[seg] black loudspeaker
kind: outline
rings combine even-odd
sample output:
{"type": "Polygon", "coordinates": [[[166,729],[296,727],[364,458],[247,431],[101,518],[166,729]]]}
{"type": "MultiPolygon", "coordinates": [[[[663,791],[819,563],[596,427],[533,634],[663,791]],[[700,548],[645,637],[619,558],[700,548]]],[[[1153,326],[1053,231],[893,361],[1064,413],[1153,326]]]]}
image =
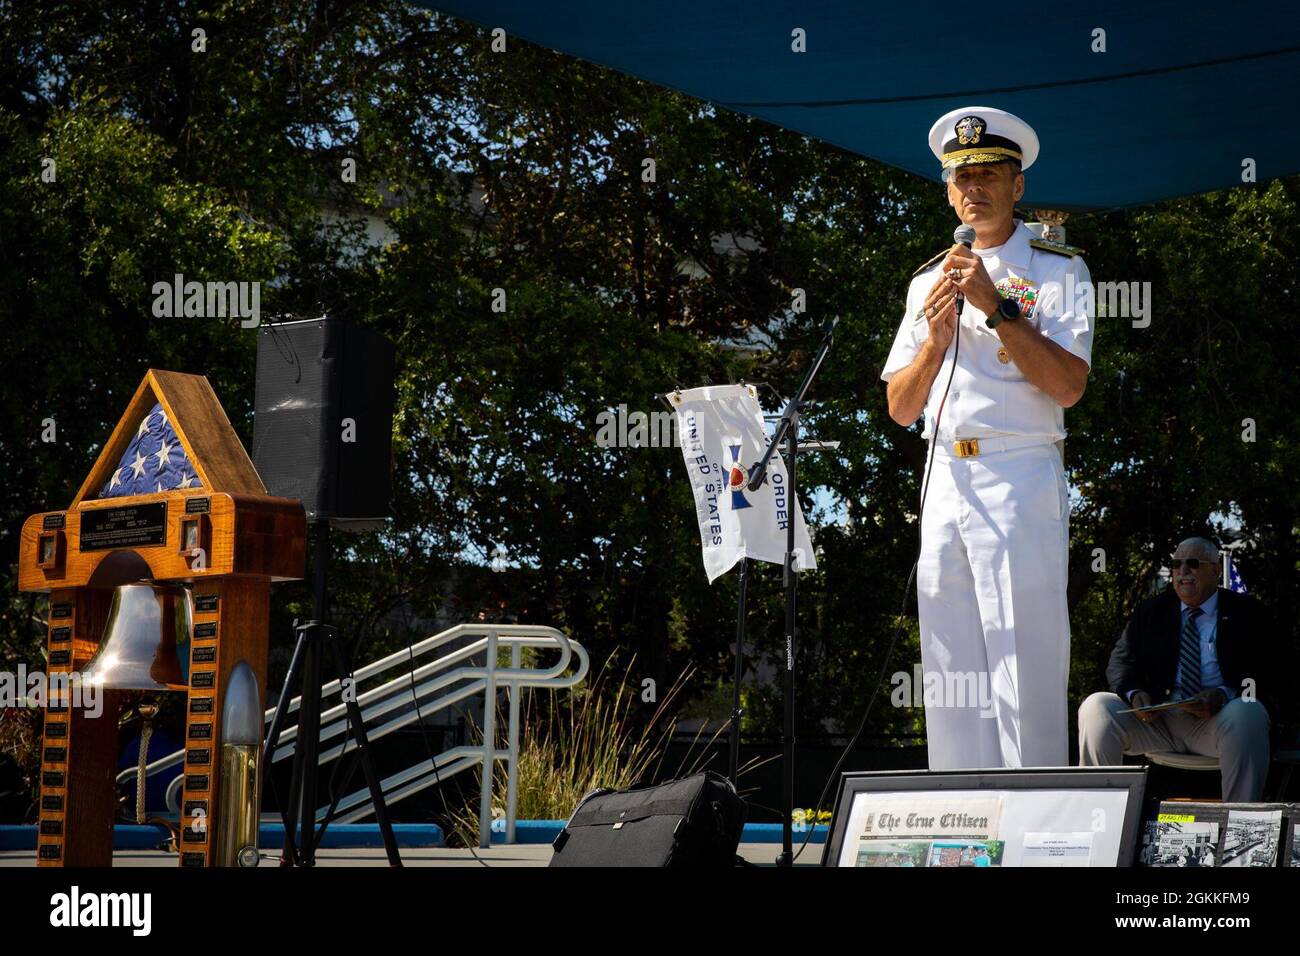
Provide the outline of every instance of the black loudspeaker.
{"type": "Polygon", "coordinates": [[[552,867],[627,866],[685,868],[726,868],[743,862],[737,854],[747,810],[729,779],[708,770],[696,775],[653,786],[621,790],[599,789],[585,795],[553,845],[552,867]]]}
{"type": "Polygon", "coordinates": [[[334,528],[364,530],[381,526],[389,511],[392,464],[391,432],[394,401],[395,353],[392,343],[372,329],[335,319],[323,318],[262,326],[258,339],[253,460],[270,494],[302,500],[309,521],[328,521],[334,528]]]}

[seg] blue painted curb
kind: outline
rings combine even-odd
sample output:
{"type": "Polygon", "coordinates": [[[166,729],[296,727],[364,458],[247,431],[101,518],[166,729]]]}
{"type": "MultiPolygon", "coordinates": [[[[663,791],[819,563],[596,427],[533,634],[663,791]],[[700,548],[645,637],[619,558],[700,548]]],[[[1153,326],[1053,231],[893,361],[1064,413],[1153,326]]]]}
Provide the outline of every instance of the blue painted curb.
{"type": "MultiPolygon", "coordinates": [[[[321,848],[352,848],[383,847],[377,824],[332,824],[326,831],[321,848]]],[[[168,838],[168,831],[162,826],[119,824],[114,827],[114,850],[155,849],[163,846],[168,838]]],[[[439,847],[445,845],[442,830],[434,824],[394,824],[393,829],[398,846],[406,848],[439,847]]],[[[0,825],[0,851],[35,850],[37,843],[37,829],[35,825],[0,825]]],[[[266,849],[277,849],[283,846],[284,831],[281,824],[262,823],[259,828],[259,847],[266,849]]]]}
{"type": "MultiPolygon", "coordinates": [[[[162,826],[118,824],[114,828],[114,849],[151,849],[161,846],[168,838],[167,830],[162,826]]],[[[37,829],[35,825],[0,825],[0,850],[35,850],[37,843],[37,829]]]]}
{"type": "MultiPolygon", "coordinates": [[[[319,846],[323,848],[362,848],[383,847],[383,841],[377,824],[346,824],[332,823],[327,829],[319,846]]],[[[445,845],[442,829],[434,824],[393,824],[394,837],[399,848],[418,848],[441,847],[445,845]]],[[[278,849],[284,846],[284,829],[281,823],[262,823],[259,828],[259,846],[264,849],[278,849]]]]}
{"type": "MultiPolygon", "coordinates": [[[[383,847],[377,824],[362,824],[333,824],[327,829],[321,844],[322,848],[364,848],[383,847]]],[[[114,827],[114,850],[153,849],[161,847],[167,840],[167,831],[162,826],[119,824],[114,827]]],[[[442,847],[446,842],[441,828],[433,824],[393,824],[394,834],[400,848],[442,847]]],[[[553,842],[565,825],[565,820],[521,820],[516,823],[516,843],[521,844],[548,844],[553,842]]],[[[0,825],[0,851],[36,850],[37,838],[36,825],[0,825]]],[[[751,823],[745,825],[742,837],[744,843],[780,844],[782,835],[782,825],[773,823],[751,823]]],[[[259,846],[265,849],[277,849],[283,846],[283,826],[272,823],[261,823],[259,830],[259,846]]],[[[824,844],[827,837],[827,827],[820,825],[815,827],[809,843],[824,844]]],[[[503,829],[492,833],[492,844],[505,844],[505,833],[503,829]]],[[[807,832],[794,833],[795,844],[802,844],[807,832]]]]}
{"type": "MultiPolygon", "coordinates": [[[[750,843],[767,843],[778,844],[782,842],[783,826],[779,823],[751,823],[745,825],[741,842],[750,843]]],[[[822,844],[826,842],[829,829],[826,825],[816,825],[808,841],[811,844],[822,844]]],[[[803,843],[808,834],[807,830],[800,830],[796,828],[793,834],[793,844],[796,849],[803,843]]]]}
{"type": "MultiPolygon", "coordinates": [[[[567,821],[561,820],[519,820],[516,825],[516,843],[521,844],[551,844],[559,834],[567,821]]],[[[782,840],[782,825],[778,823],[749,823],[744,826],[741,842],[746,843],[780,844],[782,840]]],[[[827,838],[828,827],[819,824],[814,829],[809,843],[824,844],[827,838]]],[[[505,843],[505,831],[492,832],[492,844],[505,843]]],[[[794,843],[799,846],[807,835],[807,830],[794,832],[794,843]]]]}

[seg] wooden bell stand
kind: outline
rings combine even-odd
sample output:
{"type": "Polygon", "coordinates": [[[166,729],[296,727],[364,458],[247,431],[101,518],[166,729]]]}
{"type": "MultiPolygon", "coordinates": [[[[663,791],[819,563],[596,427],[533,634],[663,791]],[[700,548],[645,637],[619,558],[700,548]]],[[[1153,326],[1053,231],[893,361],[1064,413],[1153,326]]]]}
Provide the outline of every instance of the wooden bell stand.
{"type": "MultiPolygon", "coordinates": [[[[48,672],[83,672],[98,648],[115,586],[141,580],[192,586],[194,611],[187,696],[180,866],[211,866],[221,819],[217,802],[224,695],[231,670],[242,659],[258,678],[261,712],[266,708],[270,583],[304,577],[307,523],[301,502],[269,495],[205,376],[149,369],[71,505],[66,510],[34,514],[23,525],[20,548],[19,590],[49,592],[48,672]],[[116,468],[141,420],[160,403],[202,486],[101,500],[95,497],[116,468]]],[[[46,711],[41,765],[38,858],[39,866],[110,866],[117,794],[118,719],[121,692],[103,691],[103,713],[94,719],[64,703],[50,702],[46,711]]]]}

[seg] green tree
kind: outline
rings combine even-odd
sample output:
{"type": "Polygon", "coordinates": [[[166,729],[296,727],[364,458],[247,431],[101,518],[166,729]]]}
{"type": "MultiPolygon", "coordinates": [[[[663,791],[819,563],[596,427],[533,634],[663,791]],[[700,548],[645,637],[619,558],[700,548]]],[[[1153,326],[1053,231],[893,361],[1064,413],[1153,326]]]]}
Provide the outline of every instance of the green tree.
{"type": "MultiPolygon", "coordinates": [[[[656,392],[713,381],[765,381],[764,397],[793,391],[827,318],[842,317],[834,354],[818,378],[807,430],[842,446],[803,464],[804,507],[832,503],[815,521],[820,569],[800,579],[800,737],[852,731],[873,690],[896,624],[918,539],[914,518],[925,451],[918,432],[888,421],[880,376],[912,270],[946,245],[954,221],[937,184],[521,41],[494,55],[482,29],[391,0],[356,3],[54,4],[12,0],[0,20],[0,360],[0,665],[40,659],[42,601],[16,592],[17,533],[26,514],[67,504],[148,366],[207,374],[250,448],[255,332],[228,321],[154,318],[151,285],[180,273],[191,279],[262,281],[264,320],[331,313],[373,325],[399,346],[394,517],[381,532],[336,537],[334,607],[365,658],[401,646],[441,611],[495,610],[564,628],[602,660],[618,647],[662,686],[694,664],[693,695],[712,700],[730,675],[737,576],[706,585],[678,449],[599,447],[599,414],[618,406],[657,411],[656,392]],[[57,442],[40,440],[45,419],[57,422],[57,442]]],[[[1151,325],[1100,316],[1088,395],[1067,413],[1069,478],[1077,493],[1071,521],[1072,703],[1099,686],[1109,647],[1171,545],[1215,515],[1254,545],[1240,557],[1241,573],[1284,623],[1275,643],[1291,655],[1296,643],[1296,447],[1285,422],[1297,348],[1285,324],[1299,236],[1296,178],[1139,209],[1072,218],[1070,240],[1085,247],[1094,279],[1152,283],[1151,325]]],[[[759,566],[751,590],[752,667],[780,668],[783,624],[779,568],[759,566]]],[[[872,742],[915,742],[922,713],[888,706],[887,682],[868,725],[872,742]]],[[[781,691],[773,683],[748,694],[747,733],[776,735],[781,691]]],[[[304,588],[277,588],[273,684],[283,664],[288,618],[304,605],[304,588]]],[[[917,657],[912,605],[887,672],[910,670],[917,657]]]]}

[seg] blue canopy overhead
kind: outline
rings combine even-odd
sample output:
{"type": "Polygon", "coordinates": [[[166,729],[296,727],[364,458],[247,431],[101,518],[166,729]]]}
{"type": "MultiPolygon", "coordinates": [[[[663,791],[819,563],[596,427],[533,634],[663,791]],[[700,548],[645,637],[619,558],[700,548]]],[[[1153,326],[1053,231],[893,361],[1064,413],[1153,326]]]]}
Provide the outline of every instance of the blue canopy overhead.
{"type": "Polygon", "coordinates": [[[1248,158],[1259,181],[1300,171],[1300,113],[1292,102],[1300,81],[1300,13],[1293,0],[1230,5],[1202,0],[1094,0],[1088,4],[950,4],[747,0],[438,0],[421,4],[715,103],[935,180],[940,167],[925,142],[931,123],[945,112],[966,105],[995,106],[1019,115],[1035,127],[1043,147],[1039,160],[1026,175],[1025,208],[1073,210],[1113,209],[1239,185],[1248,158]],[[792,53],[792,30],[805,34],[807,53],[792,53]]]}

